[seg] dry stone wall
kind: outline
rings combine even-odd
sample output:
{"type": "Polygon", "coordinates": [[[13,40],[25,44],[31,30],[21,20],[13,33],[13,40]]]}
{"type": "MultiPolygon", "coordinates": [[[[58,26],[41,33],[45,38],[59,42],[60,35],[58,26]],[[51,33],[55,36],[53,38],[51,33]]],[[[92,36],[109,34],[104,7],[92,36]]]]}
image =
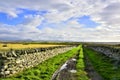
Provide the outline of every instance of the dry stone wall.
{"type": "Polygon", "coordinates": [[[90,46],[88,47],[94,50],[102,53],[111,58],[115,59],[116,60],[120,60],[120,49],[110,47],[102,46],[90,46]]]}
{"type": "Polygon", "coordinates": [[[23,70],[28,68],[33,67],[41,63],[42,61],[47,60],[47,59],[59,54],[63,53],[69,50],[70,50],[76,46],[57,46],[57,47],[41,48],[32,49],[20,50],[13,50],[6,52],[2,53],[1,51],[0,56],[0,77],[5,77],[10,76],[23,70]]]}
{"type": "Polygon", "coordinates": [[[111,58],[112,61],[111,62],[113,65],[113,69],[115,69],[115,70],[119,68],[120,66],[120,48],[115,48],[103,46],[90,46],[88,47],[103,54],[110,58],[111,58]]]}

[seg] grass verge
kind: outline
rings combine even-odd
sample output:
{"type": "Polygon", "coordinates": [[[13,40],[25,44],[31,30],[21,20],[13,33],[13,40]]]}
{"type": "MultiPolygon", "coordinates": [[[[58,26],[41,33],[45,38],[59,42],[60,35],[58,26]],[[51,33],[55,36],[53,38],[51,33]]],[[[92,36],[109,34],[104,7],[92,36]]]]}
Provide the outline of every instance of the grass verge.
{"type": "Polygon", "coordinates": [[[90,60],[96,71],[106,80],[120,80],[120,67],[119,67],[115,69],[114,67],[115,67],[112,63],[113,60],[109,58],[104,55],[90,49],[86,48],[84,48],[84,52],[86,55],[86,57],[87,55],[90,60]]]}
{"type": "Polygon", "coordinates": [[[82,45],[79,46],[80,49],[78,53],[77,59],[78,57],[76,68],[77,66],[77,80],[89,80],[89,79],[86,72],[84,71],[85,67],[84,61],[84,57],[82,45]]]}

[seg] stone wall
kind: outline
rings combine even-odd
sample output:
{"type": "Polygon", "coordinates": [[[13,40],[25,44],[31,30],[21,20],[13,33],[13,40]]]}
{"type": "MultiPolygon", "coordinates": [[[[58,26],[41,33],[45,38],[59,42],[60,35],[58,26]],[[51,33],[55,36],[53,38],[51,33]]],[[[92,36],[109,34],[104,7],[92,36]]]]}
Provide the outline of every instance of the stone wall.
{"type": "Polygon", "coordinates": [[[63,53],[69,50],[70,50],[76,46],[57,46],[57,47],[41,48],[32,49],[20,50],[11,50],[7,52],[2,53],[1,51],[0,56],[0,77],[5,77],[10,76],[23,70],[28,68],[33,67],[41,63],[42,61],[47,60],[47,59],[52,57],[61,53],[63,53]]]}
{"type": "Polygon", "coordinates": [[[114,59],[120,61],[120,49],[112,48],[113,47],[100,46],[90,46],[88,47],[94,50],[102,53],[109,57],[114,59]]]}

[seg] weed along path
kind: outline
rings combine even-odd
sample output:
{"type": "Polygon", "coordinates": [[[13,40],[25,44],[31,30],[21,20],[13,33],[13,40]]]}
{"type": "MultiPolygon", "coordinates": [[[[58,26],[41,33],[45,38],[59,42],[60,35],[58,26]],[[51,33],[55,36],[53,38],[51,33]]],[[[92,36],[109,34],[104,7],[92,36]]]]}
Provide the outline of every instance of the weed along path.
{"type": "Polygon", "coordinates": [[[53,75],[51,80],[89,80],[85,71],[84,70],[85,66],[84,65],[83,57],[84,59],[82,48],[82,46],[79,46],[79,49],[73,57],[69,59],[56,71],[55,72],[53,75]]]}

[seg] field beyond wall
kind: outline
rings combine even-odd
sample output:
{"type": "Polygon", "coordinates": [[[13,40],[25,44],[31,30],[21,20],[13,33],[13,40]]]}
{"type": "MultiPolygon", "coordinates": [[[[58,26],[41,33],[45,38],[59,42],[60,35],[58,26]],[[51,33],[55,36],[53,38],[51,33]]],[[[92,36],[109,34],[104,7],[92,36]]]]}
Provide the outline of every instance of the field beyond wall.
{"type": "Polygon", "coordinates": [[[33,44],[29,43],[31,44],[25,43],[0,43],[0,51],[4,51],[12,49],[21,49],[34,48],[40,48],[45,47],[43,48],[48,47],[60,46],[64,46],[63,45],[55,44],[46,44],[48,43],[44,44],[36,43],[38,44],[33,44]]]}

